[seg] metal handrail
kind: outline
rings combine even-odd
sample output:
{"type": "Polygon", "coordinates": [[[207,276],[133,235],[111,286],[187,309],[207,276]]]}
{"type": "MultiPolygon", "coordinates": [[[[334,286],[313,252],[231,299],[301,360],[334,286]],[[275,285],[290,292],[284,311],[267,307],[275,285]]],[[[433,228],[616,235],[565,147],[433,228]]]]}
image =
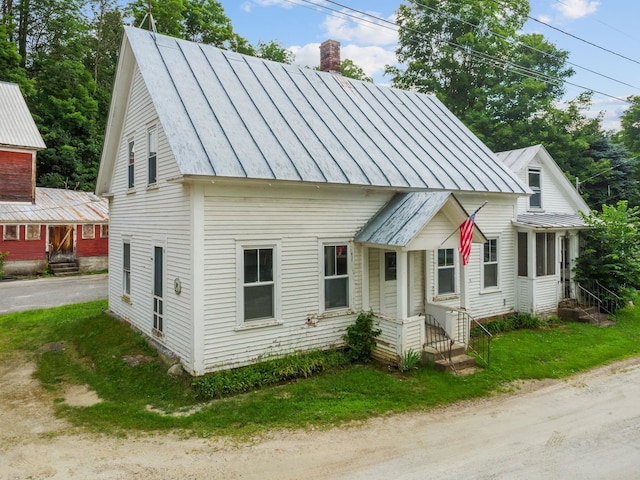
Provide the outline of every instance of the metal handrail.
{"type": "Polygon", "coordinates": [[[596,325],[600,325],[600,313],[602,306],[602,300],[585,288],[579,283],[577,283],[578,291],[578,303],[577,308],[583,312],[588,317],[595,321],[596,325]],[[594,317],[593,311],[588,311],[596,308],[596,313],[594,317]]]}
{"type": "Polygon", "coordinates": [[[601,307],[609,314],[615,316],[617,312],[624,304],[624,300],[619,296],[596,280],[595,285],[598,289],[600,294],[599,296],[602,302],[601,307]]]}
{"type": "Polygon", "coordinates": [[[470,350],[472,350],[489,368],[490,364],[491,341],[494,336],[480,323],[468,314],[470,329],[469,341],[468,345],[470,350]]]}
{"type": "Polygon", "coordinates": [[[452,360],[452,347],[455,342],[433,315],[429,314],[424,314],[425,320],[425,346],[430,346],[436,350],[441,355],[443,359],[448,360],[449,364],[453,365],[452,360]],[[445,352],[442,352],[441,348],[444,344],[445,348],[445,352]],[[447,357],[445,357],[444,353],[447,353],[447,357]]]}

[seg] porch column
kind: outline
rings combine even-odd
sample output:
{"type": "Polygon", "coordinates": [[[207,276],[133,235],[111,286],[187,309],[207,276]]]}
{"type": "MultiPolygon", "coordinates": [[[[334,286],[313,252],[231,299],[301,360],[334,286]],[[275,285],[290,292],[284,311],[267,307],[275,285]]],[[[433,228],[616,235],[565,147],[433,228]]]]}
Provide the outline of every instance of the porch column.
{"type": "Polygon", "coordinates": [[[362,269],[361,267],[362,277],[361,281],[362,285],[362,308],[364,311],[368,311],[372,308],[370,307],[369,284],[369,247],[363,245],[362,250],[362,269]]]}
{"type": "Polygon", "coordinates": [[[460,306],[463,310],[468,308],[468,281],[467,266],[464,266],[462,262],[462,255],[458,254],[459,267],[460,273],[459,272],[460,292],[460,306]]]}
{"type": "Polygon", "coordinates": [[[397,318],[400,320],[408,318],[408,267],[408,255],[406,251],[398,251],[396,255],[396,266],[397,296],[397,318]]]}

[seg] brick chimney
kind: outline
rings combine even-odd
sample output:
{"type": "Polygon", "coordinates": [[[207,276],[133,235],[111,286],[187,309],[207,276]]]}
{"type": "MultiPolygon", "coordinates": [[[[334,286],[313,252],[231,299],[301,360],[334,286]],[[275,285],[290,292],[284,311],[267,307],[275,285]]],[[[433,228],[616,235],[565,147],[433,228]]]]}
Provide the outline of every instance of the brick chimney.
{"type": "Polygon", "coordinates": [[[326,72],[331,72],[340,73],[340,65],[341,61],[340,56],[340,42],[333,40],[327,40],[320,45],[320,70],[326,72]]]}

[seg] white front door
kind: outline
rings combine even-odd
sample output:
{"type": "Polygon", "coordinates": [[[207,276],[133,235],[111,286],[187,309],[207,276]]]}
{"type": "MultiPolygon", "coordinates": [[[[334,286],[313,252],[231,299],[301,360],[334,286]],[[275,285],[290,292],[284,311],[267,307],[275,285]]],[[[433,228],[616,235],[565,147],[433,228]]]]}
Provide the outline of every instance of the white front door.
{"type": "Polygon", "coordinates": [[[383,314],[395,317],[397,314],[397,272],[396,268],[397,262],[397,256],[395,251],[383,251],[381,257],[381,262],[380,271],[381,275],[380,282],[381,290],[380,294],[381,312],[383,314]]]}

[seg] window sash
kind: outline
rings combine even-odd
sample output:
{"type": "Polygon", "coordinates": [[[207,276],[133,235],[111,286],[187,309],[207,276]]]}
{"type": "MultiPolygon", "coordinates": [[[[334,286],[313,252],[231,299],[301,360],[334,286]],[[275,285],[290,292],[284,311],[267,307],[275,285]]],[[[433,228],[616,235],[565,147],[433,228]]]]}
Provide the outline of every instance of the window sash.
{"type": "Polygon", "coordinates": [[[555,245],[556,233],[536,233],[536,276],[542,276],[555,275],[556,271],[556,250],[555,245]]]}
{"type": "Polygon", "coordinates": [[[274,247],[266,247],[262,248],[244,248],[242,253],[243,289],[243,309],[244,311],[243,320],[248,321],[261,320],[275,318],[275,291],[274,268],[275,255],[274,247]]]}
{"type": "Polygon", "coordinates": [[[93,224],[83,224],[82,227],[82,238],[85,239],[94,239],[95,237],[95,225],[93,224]]]}
{"type": "Polygon", "coordinates": [[[19,240],[20,236],[20,230],[19,225],[4,225],[3,232],[3,238],[5,241],[8,240],[19,240]]]}
{"type": "Polygon", "coordinates": [[[26,227],[26,240],[40,240],[41,236],[41,225],[37,224],[28,224],[26,227]]]}
{"type": "Polygon", "coordinates": [[[135,171],[135,140],[131,140],[129,143],[128,166],[128,188],[130,189],[134,188],[135,184],[135,177],[134,179],[135,171]]]}
{"type": "Polygon", "coordinates": [[[348,245],[344,244],[332,244],[324,246],[324,308],[327,310],[349,307],[349,276],[348,245]]]}
{"type": "Polygon", "coordinates": [[[541,175],[539,170],[528,170],[528,181],[530,189],[534,192],[529,198],[529,204],[530,208],[542,208],[541,195],[541,175]]]}
{"type": "Polygon", "coordinates": [[[148,130],[148,136],[148,184],[151,185],[157,183],[157,131],[155,127],[148,130]]]}
{"type": "Polygon", "coordinates": [[[438,289],[438,295],[454,294],[456,292],[455,271],[455,264],[454,249],[438,249],[437,256],[438,254],[437,265],[438,289]]]}
{"type": "Polygon", "coordinates": [[[126,242],[123,245],[123,294],[130,295],[131,289],[130,274],[131,256],[130,243],[126,242]]]}
{"type": "Polygon", "coordinates": [[[517,236],[518,246],[518,276],[527,277],[528,275],[528,234],[525,232],[518,232],[518,238],[517,236]]]}
{"type": "Polygon", "coordinates": [[[385,268],[384,275],[385,281],[395,281],[397,278],[397,259],[396,252],[385,252],[385,268]]]}
{"type": "Polygon", "coordinates": [[[488,242],[484,244],[483,267],[483,287],[486,288],[498,287],[498,239],[488,239],[488,242]]]}

